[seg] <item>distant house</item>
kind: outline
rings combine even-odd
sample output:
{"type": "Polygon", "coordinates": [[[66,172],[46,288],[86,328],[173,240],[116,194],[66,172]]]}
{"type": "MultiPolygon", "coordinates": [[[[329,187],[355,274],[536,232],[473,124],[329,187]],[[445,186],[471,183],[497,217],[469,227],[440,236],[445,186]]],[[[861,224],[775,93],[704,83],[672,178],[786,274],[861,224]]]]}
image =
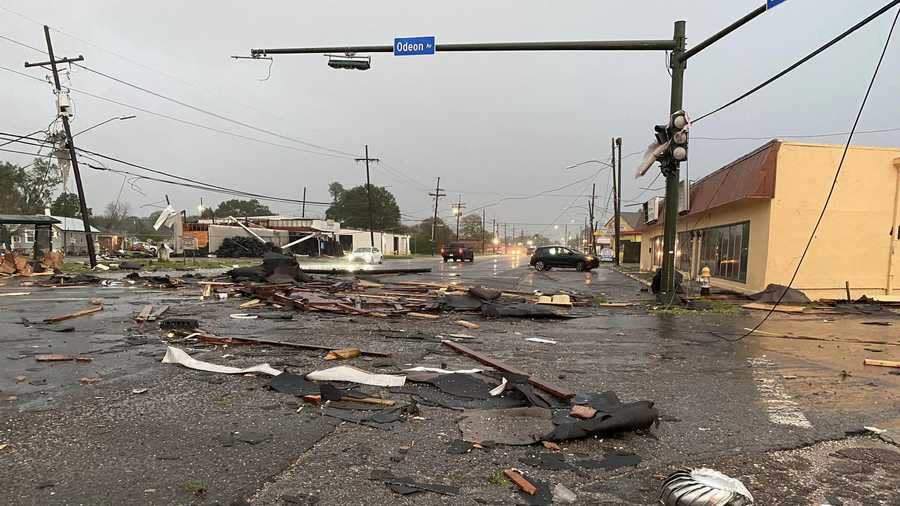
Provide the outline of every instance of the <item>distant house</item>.
{"type": "MultiPolygon", "coordinates": [[[[636,211],[632,212],[620,212],[620,262],[625,263],[640,263],[640,254],[641,230],[644,220],[642,211],[636,211]]],[[[597,244],[605,244],[611,247],[615,232],[615,222],[613,216],[605,224],[601,238],[597,244]]]]}
{"type": "MultiPolygon", "coordinates": [[[[56,251],[64,251],[68,255],[82,255],[87,254],[87,244],[84,232],[83,221],[79,218],[47,216],[58,222],[52,224],[51,233],[51,248],[56,251]]],[[[36,230],[34,225],[22,224],[11,230],[13,250],[21,252],[31,252],[34,247],[36,230]]],[[[91,230],[94,235],[95,245],[99,249],[97,242],[97,235],[101,232],[92,225],[91,230]]]]}

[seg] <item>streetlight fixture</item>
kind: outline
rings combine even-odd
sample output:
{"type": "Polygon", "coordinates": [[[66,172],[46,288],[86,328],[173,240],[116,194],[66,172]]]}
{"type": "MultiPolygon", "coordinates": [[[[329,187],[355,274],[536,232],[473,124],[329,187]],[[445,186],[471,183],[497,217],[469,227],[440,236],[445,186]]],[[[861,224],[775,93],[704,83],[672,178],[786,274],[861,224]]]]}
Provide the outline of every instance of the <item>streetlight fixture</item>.
{"type": "Polygon", "coordinates": [[[136,118],[136,115],[128,115],[124,116],[119,116],[113,117],[73,134],[73,137],[81,134],[98,127],[103,125],[112,121],[118,120],[122,121],[131,119],[136,118]]]}

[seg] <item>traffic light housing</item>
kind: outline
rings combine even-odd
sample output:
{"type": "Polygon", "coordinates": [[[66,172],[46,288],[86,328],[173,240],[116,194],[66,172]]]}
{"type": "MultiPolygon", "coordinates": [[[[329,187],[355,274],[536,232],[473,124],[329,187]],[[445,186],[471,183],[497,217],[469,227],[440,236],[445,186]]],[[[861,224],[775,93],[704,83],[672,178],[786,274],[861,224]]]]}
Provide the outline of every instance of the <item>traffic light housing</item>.
{"type": "Polygon", "coordinates": [[[670,143],[667,152],[668,157],[677,164],[686,161],[688,157],[688,139],[689,121],[685,112],[680,110],[672,114],[668,127],[669,139],[670,143]]]}

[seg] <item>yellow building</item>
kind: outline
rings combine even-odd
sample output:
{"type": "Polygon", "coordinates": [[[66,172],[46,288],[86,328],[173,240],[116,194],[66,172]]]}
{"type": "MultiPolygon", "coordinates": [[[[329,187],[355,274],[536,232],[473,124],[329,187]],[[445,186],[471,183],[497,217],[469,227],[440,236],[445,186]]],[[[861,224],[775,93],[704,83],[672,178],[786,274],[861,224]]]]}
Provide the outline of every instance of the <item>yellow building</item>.
{"type": "MultiPolygon", "coordinates": [[[[787,285],[796,267],[824,204],[843,151],[843,145],[820,145],[774,140],[690,185],[690,207],[679,216],[677,230],[676,268],[692,279],[706,265],[713,271],[712,285],[745,293],[761,292],[768,284],[787,285]]],[[[849,282],[852,297],[900,294],[900,148],[852,147],[849,151],[826,213],[793,285],[812,299],[846,297],[845,283],[849,282]]],[[[646,215],[653,218],[656,205],[660,218],[644,224],[642,229],[641,270],[654,270],[661,266],[664,202],[651,202],[646,215]]]]}

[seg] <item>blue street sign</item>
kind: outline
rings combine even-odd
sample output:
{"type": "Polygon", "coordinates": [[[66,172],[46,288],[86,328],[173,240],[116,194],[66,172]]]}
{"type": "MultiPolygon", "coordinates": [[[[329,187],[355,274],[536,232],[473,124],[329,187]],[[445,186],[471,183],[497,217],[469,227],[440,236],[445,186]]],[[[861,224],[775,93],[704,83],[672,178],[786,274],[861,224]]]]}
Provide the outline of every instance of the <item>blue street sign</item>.
{"type": "Polygon", "coordinates": [[[766,6],[767,10],[773,8],[778,5],[782,3],[787,0],[766,0],[766,6]]]}
{"type": "Polygon", "coordinates": [[[435,36],[427,36],[425,37],[413,37],[395,38],[393,47],[395,56],[422,55],[430,55],[435,53],[435,36]]]}

